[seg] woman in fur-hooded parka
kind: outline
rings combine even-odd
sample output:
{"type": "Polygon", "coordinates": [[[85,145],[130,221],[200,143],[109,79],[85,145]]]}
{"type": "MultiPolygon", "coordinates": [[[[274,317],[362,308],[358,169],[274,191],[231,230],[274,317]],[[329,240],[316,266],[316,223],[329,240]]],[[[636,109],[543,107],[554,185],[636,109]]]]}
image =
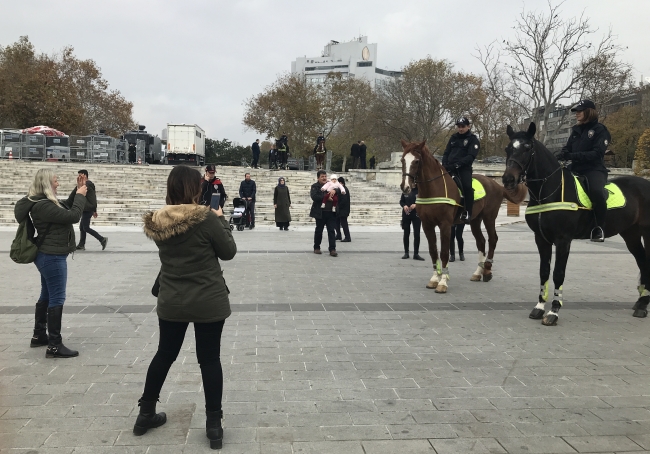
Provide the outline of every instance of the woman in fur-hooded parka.
{"type": "Polygon", "coordinates": [[[159,318],[169,321],[210,323],[226,319],[231,313],[228,296],[229,291],[224,279],[219,260],[230,260],[235,256],[237,249],[228,222],[224,216],[217,216],[209,207],[193,204],[182,204],[178,205],[168,205],[157,211],[144,214],[144,233],[158,245],[161,263],[160,286],[158,297],[157,311],[159,318]]]}

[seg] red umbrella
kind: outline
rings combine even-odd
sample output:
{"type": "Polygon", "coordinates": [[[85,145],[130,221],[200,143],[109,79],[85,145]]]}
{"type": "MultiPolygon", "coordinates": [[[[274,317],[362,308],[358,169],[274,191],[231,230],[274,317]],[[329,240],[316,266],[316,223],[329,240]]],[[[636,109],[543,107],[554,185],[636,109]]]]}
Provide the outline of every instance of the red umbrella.
{"type": "Polygon", "coordinates": [[[36,126],[22,130],[22,133],[27,134],[40,134],[48,136],[66,136],[66,134],[53,128],[46,126],[36,126]]]}

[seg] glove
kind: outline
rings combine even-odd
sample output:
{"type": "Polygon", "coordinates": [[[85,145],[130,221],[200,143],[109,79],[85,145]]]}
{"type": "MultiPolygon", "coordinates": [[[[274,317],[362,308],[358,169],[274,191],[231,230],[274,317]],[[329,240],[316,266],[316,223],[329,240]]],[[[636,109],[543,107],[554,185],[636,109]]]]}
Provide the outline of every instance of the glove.
{"type": "Polygon", "coordinates": [[[458,163],[455,164],[455,169],[459,169],[460,168],[460,164],[458,163]]]}

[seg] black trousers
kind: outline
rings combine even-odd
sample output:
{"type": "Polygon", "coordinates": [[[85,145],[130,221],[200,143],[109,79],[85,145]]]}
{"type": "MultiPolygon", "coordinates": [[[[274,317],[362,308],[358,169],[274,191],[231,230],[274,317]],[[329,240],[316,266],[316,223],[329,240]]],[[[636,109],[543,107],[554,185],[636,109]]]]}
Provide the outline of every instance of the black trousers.
{"type": "Polygon", "coordinates": [[[461,181],[462,187],[462,191],[464,198],[464,206],[469,215],[471,215],[474,201],[474,192],[472,186],[472,167],[464,167],[462,168],[453,170],[451,173],[457,174],[461,181]]]}
{"type": "Polygon", "coordinates": [[[350,235],[348,223],[348,217],[347,216],[343,217],[337,217],[336,220],[336,227],[335,225],[336,236],[337,240],[342,238],[341,233],[341,227],[342,229],[346,239],[350,239],[350,235]]]}
{"type": "Polygon", "coordinates": [[[407,254],[409,250],[409,244],[411,225],[413,226],[414,242],[414,254],[418,254],[419,251],[420,239],[421,221],[419,217],[403,216],[402,219],[402,226],[404,231],[403,236],[404,249],[407,254]]]}
{"type": "Polygon", "coordinates": [[[287,163],[287,157],[288,159],[287,151],[280,151],[279,154],[280,165],[281,167],[285,167],[287,163]]]}
{"type": "Polygon", "coordinates": [[[270,153],[269,156],[269,169],[276,168],[277,168],[277,153],[270,153]]]}
{"type": "Polygon", "coordinates": [[[259,152],[253,152],[253,158],[252,162],[251,167],[257,168],[258,166],[260,154],[259,152]]]}
{"type": "Polygon", "coordinates": [[[455,224],[451,227],[450,250],[450,254],[455,254],[455,239],[458,244],[458,249],[459,253],[462,253],[464,249],[464,241],[462,236],[465,224],[455,224]]]}
{"type": "Polygon", "coordinates": [[[80,235],[79,246],[85,246],[86,238],[86,234],[88,233],[99,241],[103,240],[102,236],[90,227],[91,220],[94,213],[89,211],[85,211],[82,213],[82,217],[80,221],[80,235]]]}
{"type": "Polygon", "coordinates": [[[250,224],[248,224],[248,219],[246,222],[246,226],[250,225],[254,226],[255,224],[255,202],[256,201],[252,200],[251,201],[247,201],[248,203],[248,210],[250,214],[250,224]]]}
{"type": "Polygon", "coordinates": [[[602,171],[594,170],[586,171],[582,173],[585,176],[589,183],[589,190],[588,194],[592,203],[597,225],[604,229],[605,225],[607,208],[604,191],[604,187],[607,182],[607,173],[602,171]]]}
{"type": "Polygon", "coordinates": [[[321,219],[315,218],[316,224],[314,236],[314,250],[320,249],[323,235],[323,230],[326,226],[328,239],[328,250],[332,251],[336,249],[335,231],[336,221],[336,213],[323,209],[321,219]]]}
{"type": "MultiPolygon", "coordinates": [[[[220,359],[220,346],[221,336],[225,321],[209,323],[194,323],[196,347],[196,354],[201,372],[207,411],[220,411],[223,391],[223,374],[220,359]]],[[[159,319],[160,332],[158,349],[148,369],[142,400],[148,401],[157,401],[169,370],[177,358],[182,346],[189,322],[175,322],[159,319]]]]}
{"type": "Polygon", "coordinates": [[[359,163],[360,169],[366,169],[366,154],[364,153],[365,154],[361,154],[359,158],[359,163]]]}

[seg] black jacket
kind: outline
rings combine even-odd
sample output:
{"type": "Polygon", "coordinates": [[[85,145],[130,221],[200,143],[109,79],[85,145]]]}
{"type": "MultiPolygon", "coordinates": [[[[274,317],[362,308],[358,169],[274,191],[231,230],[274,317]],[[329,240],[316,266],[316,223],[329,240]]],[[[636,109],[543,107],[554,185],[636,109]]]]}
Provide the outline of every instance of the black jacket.
{"type": "Polygon", "coordinates": [[[413,219],[417,217],[416,210],[412,210],[408,215],[404,212],[403,207],[406,206],[410,206],[416,202],[417,192],[418,194],[417,188],[413,188],[408,195],[402,194],[400,200],[400,205],[402,208],[402,218],[413,219]]]}
{"type": "Polygon", "coordinates": [[[455,168],[471,167],[473,162],[477,155],[480,149],[480,143],[476,135],[470,132],[464,134],[456,133],[452,135],[443,154],[442,165],[449,170],[455,168]]]}
{"type": "Polygon", "coordinates": [[[345,185],[346,194],[342,194],[338,195],[338,212],[337,217],[348,217],[350,214],[350,196],[349,187],[345,185]]]}
{"type": "Polygon", "coordinates": [[[563,149],[566,159],[570,159],[572,162],[570,169],[575,172],[580,173],[587,171],[594,170],[609,172],[604,163],[604,156],[611,139],[610,133],[605,126],[597,122],[581,125],[575,125],[566,145],[563,149]]]}
{"type": "Polygon", "coordinates": [[[202,184],[201,197],[199,202],[201,205],[210,206],[211,202],[212,194],[216,193],[220,194],[220,205],[223,209],[227,196],[224,187],[220,179],[215,177],[209,181],[203,180],[202,184]]]}
{"type": "Polygon", "coordinates": [[[359,157],[360,155],[360,145],[357,143],[356,143],[352,145],[351,150],[351,156],[354,157],[359,157]]]}
{"type": "Polygon", "coordinates": [[[359,148],[360,149],[359,153],[359,157],[364,158],[365,158],[366,154],[366,152],[367,148],[365,144],[361,144],[359,148]]]}
{"type": "MultiPolygon", "coordinates": [[[[88,212],[95,213],[97,208],[97,202],[95,186],[89,179],[86,183],[87,188],[86,201],[83,211],[88,212]]],[[[74,197],[75,197],[77,190],[76,186],[72,191],[66,203],[67,206],[72,206],[74,197]]]]}
{"type": "Polygon", "coordinates": [[[255,181],[251,179],[252,180],[243,180],[240,185],[239,192],[239,196],[242,198],[246,198],[250,197],[255,202],[256,190],[256,186],[255,181]]]}
{"type": "MultiPolygon", "coordinates": [[[[322,210],[321,206],[323,199],[325,193],[321,189],[323,184],[316,182],[311,186],[310,193],[310,197],[312,200],[312,206],[310,212],[310,217],[318,219],[322,219],[322,210]]],[[[336,188],[335,189],[340,201],[341,195],[340,189],[336,188]]],[[[337,214],[340,208],[337,204],[337,214]]]]}
{"type": "Polygon", "coordinates": [[[256,142],[255,141],[252,145],[252,150],[253,154],[260,154],[260,147],[258,143],[256,142]]]}

